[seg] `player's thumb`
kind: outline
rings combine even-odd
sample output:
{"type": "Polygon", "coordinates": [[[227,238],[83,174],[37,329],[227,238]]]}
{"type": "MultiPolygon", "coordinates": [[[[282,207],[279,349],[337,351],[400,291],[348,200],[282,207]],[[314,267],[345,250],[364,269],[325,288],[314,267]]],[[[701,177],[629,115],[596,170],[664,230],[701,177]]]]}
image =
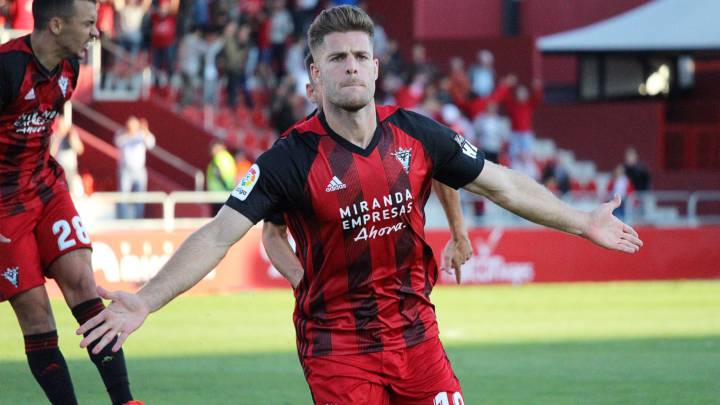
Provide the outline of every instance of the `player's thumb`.
{"type": "Polygon", "coordinates": [[[622,200],[621,199],[620,194],[615,193],[613,200],[610,202],[612,205],[613,210],[621,205],[622,200]]]}
{"type": "Polygon", "coordinates": [[[116,298],[116,294],[114,294],[101,286],[98,285],[96,289],[97,292],[100,297],[107,300],[112,300],[116,298]]]}

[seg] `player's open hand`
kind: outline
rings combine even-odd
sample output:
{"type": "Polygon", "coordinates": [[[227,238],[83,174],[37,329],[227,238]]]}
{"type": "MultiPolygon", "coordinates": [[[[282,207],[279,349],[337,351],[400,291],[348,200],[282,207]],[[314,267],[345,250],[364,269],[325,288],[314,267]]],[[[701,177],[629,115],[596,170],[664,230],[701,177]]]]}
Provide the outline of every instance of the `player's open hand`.
{"type": "Polygon", "coordinates": [[[449,274],[453,274],[453,269],[456,279],[456,281],[459,285],[461,281],[461,266],[470,259],[473,253],[472,245],[467,235],[464,235],[458,239],[451,238],[445,246],[443,250],[441,261],[441,270],[446,272],[449,274]]]}
{"type": "Polygon", "coordinates": [[[138,295],[120,291],[110,292],[98,286],[97,291],[102,298],[112,300],[111,304],[104,310],[86,322],[75,332],[79,335],[91,332],[80,342],[80,346],[84,348],[97,341],[92,350],[96,355],[117,336],[117,340],[111,349],[116,353],[131,333],[140,327],[149,314],[149,310],[138,295]]]}
{"type": "Polygon", "coordinates": [[[0,243],[6,243],[6,244],[11,242],[11,240],[4,236],[5,235],[0,234],[0,243]]]}
{"type": "Polygon", "coordinates": [[[633,228],[616,218],[612,213],[621,203],[620,195],[616,195],[613,200],[600,206],[591,212],[588,228],[584,236],[596,244],[603,247],[628,253],[636,253],[644,243],[639,238],[638,234],[633,228]]]}

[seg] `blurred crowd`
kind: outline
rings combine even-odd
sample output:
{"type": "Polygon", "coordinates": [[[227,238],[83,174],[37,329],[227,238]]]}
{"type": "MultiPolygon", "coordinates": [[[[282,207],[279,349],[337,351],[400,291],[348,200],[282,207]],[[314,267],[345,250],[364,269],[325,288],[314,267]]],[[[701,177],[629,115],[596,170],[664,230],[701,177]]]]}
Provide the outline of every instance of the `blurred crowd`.
{"type": "MultiPolygon", "coordinates": [[[[304,61],[307,50],[305,37],[312,20],[323,8],[338,4],[351,4],[366,8],[364,1],[288,0],[99,0],[98,25],[103,37],[103,86],[110,88],[129,86],[138,69],[152,66],[153,96],[172,102],[179,113],[190,117],[193,111],[213,111],[213,125],[224,126],[222,140],[211,145],[210,162],[206,173],[208,190],[230,189],[252,160],[271,145],[276,136],[316,108],[306,97],[305,88],[309,81],[304,61]]],[[[497,76],[493,54],[487,50],[478,50],[473,61],[455,57],[444,67],[429,59],[422,43],[413,44],[407,59],[402,56],[398,43],[386,34],[380,16],[373,16],[376,23],[374,51],[380,63],[380,76],[376,93],[377,103],[394,104],[431,117],[447,125],[481,148],[489,160],[510,166],[545,184],[551,191],[561,194],[571,191],[598,191],[592,179],[574,179],[567,163],[559,156],[536,153],[533,114],[542,100],[542,83],[537,78],[530,83],[520,83],[515,75],[497,76]]],[[[22,29],[27,22],[28,0],[0,0],[0,25],[22,29]]],[[[627,163],[615,172],[610,187],[628,192],[624,184],[634,184],[633,189],[640,190],[635,182],[625,181],[619,173],[630,179],[634,178],[627,163]]],[[[121,189],[142,189],[147,180],[137,171],[120,179],[121,189]]],[[[142,139],[147,150],[155,143],[142,139]]],[[[142,215],[141,211],[125,216],[142,215]]]]}

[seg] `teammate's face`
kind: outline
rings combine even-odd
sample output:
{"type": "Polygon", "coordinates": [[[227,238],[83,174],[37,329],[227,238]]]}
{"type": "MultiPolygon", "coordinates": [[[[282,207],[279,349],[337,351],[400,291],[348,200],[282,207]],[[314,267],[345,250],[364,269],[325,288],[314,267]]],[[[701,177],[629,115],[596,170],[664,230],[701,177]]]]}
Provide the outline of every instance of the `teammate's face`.
{"type": "Polygon", "coordinates": [[[73,5],[74,9],[73,15],[67,19],[63,19],[58,34],[58,43],[65,53],[67,57],[83,57],[88,45],[99,36],[99,32],[96,26],[97,16],[97,10],[94,2],[83,0],[76,0],[73,5]]]}
{"type": "Polygon", "coordinates": [[[348,111],[357,111],[368,105],[373,100],[375,89],[375,81],[378,76],[378,60],[373,58],[372,44],[367,33],[356,31],[342,33],[338,32],[326,35],[320,48],[316,60],[320,62],[313,64],[313,74],[316,86],[315,91],[321,92],[321,97],[326,99],[328,103],[348,111]]]}

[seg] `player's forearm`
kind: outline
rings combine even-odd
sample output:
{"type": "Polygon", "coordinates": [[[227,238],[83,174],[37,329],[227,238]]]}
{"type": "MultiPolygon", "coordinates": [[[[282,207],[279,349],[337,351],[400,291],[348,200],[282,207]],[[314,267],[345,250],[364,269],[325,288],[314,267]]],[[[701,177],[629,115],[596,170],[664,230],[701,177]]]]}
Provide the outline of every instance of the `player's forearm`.
{"type": "Polygon", "coordinates": [[[213,241],[210,228],[206,225],[193,233],[184,241],[156,276],[151,279],[138,293],[147,306],[150,312],[156,311],[173,299],[195,285],[207,275],[220,261],[228,251],[229,245],[219,244],[213,241]]]}
{"type": "Polygon", "coordinates": [[[503,186],[495,190],[491,190],[485,193],[487,197],[500,206],[530,221],[582,237],[586,232],[589,220],[589,214],[571,207],[563,202],[541,185],[527,176],[516,171],[502,168],[505,178],[503,186]]]}
{"type": "Polygon", "coordinates": [[[467,233],[463,219],[461,206],[459,192],[450,187],[433,180],[433,188],[442,206],[446,216],[450,230],[452,238],[457,240],[465,236],[467,233]]]}
{"type": "Polygon", "coordinates": [[[286,228],[266,224],[263,229],[263,244],[269,259],[273,265],[290,283],[294,288],[298,285],[303,277],[304,271],[301,264],[292,249],[287,239],[286,228]]]}

